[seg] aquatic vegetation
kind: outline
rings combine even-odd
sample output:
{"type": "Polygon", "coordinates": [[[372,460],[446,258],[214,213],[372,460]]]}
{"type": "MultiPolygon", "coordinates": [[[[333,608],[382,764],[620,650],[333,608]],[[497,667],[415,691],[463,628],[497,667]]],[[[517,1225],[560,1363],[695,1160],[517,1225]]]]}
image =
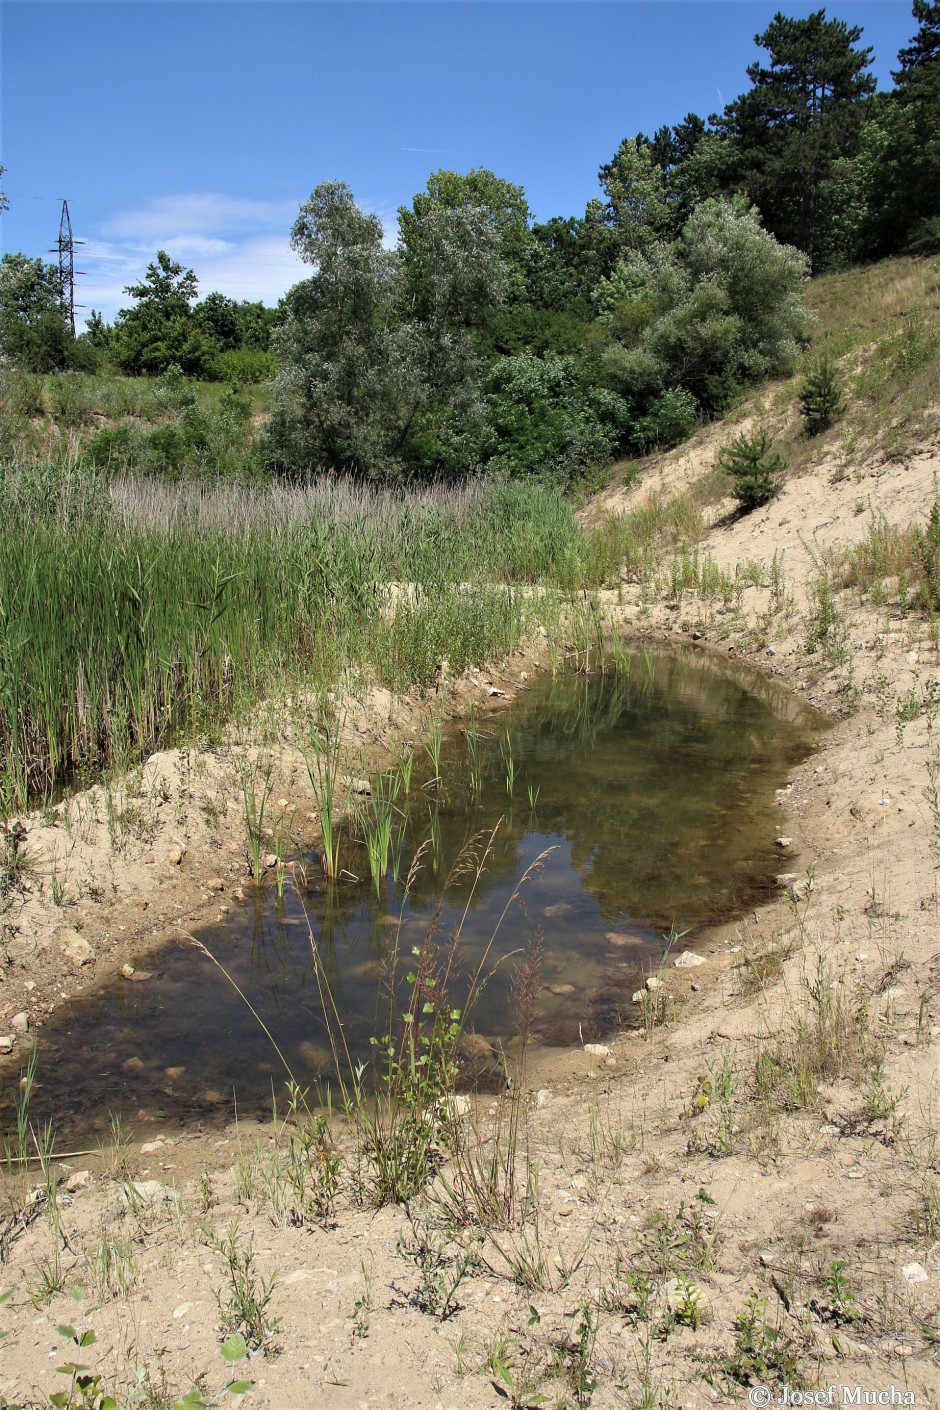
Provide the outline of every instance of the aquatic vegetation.
{"type": "Polygon", "coordinates": [[[320,481],[301,487],[210,486],[108,479],[102,470],[79,462],[17,463],[0,463],[4,515],[0,527],[0,804],[8,812],[51,797],[77,775],[126,764],[192,731],[209,738],[221,719],[290,676],[315,690],[328,689],[348,666],[362,667],[393,688],[434,684],[446,663],[454,673],[508,654],[534,622],[535,598],[515,585],[580,586],[605,581],[622,551],[621,538],[608,528],[586,533],[561,495],[545,487],[484,484],[417,491],[374,490],[350,482],[320,481]]]}

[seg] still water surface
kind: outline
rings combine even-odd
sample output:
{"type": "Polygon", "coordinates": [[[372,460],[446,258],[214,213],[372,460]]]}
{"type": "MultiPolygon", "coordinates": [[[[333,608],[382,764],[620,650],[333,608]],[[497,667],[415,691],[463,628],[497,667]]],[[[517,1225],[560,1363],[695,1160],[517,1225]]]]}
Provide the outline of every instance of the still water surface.
{"type": "MultiPolygon", "coordinates": [[[[538,681],[504,712],[479,724],[479,787],[475,787],[465,734],[445,739],[439,789],[429,784],[430,765],[417,761],[408,797],[399,796],[396,823],[398,869],[376,898],[363,845],[346,838],[342,863],[364,879],[325,891],[322,880],[301,891],[265,886],[219,924],[200,928],[199,937],[225,967],[266,1023],[299,1080],[307,1084],[330,1071],[330,1053],[311,948],[312,935],[354,1055],[366,1057],[383,1015],[382,959],[398,926],[405,953],[425,936],[453,861],[476,834],[497,828],[484,873],[470,897],[467,878],[456,883],[443,902],[439,931],[445,937],[462,920],[461,973],[473,973],[525,870],[547,853],[508,911],[485,967],[496,965],[473,1012],[476,1033],[495,1043],[512,1040],[510,977],[521,949],[540,928],[544,952],[535,1041],[549,1047],[601,1037],[638,1016],[631,996],[662,957],[665,935],[683,931],[682,949],[708,924],[736,914],[767,896],[783,863],[773,841],[781,823],[773,792],[817,741],[822,722],[780,687],[716,664],[695,652],[633,653],[630,671],[538,681]],[[404,878],[423,844],[420,867],[407,895],[404,878]],[[507,755],[516,770],[512,797],[507,790],[507,755]]],[[[185,943],[172,942],[138,961],[154,977],[139,985],[116,978],[57,1012],[41,1032],[36,1111],[53,1114],[60,1129],[87,1132],[108,1126],[108,1117],[185,1119],[270,1109],[272,1091],[283,1093],[284,1074],[270,1043],[245,1004],[204,955],[185,943]]]]}

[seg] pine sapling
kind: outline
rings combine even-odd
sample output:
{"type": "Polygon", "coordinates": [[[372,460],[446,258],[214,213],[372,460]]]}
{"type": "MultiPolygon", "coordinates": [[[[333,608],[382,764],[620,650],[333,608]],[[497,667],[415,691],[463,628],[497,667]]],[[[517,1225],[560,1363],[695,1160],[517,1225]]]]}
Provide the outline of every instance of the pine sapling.
{"type": "Polygon", "coordinates": [[[822,354],[808,368],[801,387],[800,404],[808,435],[815,436],[828,429],[846,409],[833,361],[828,354],[822,354]]]}
{"type": "Polygon", "coordinates": [[[746,512],[769,502],[776,491],[784,466],[781,457],[773,450],[770,436],[764,427],[758,427],[750,436],[744,431],[718,450],[718,462],[732,480],[732,494],[746,512]]]}

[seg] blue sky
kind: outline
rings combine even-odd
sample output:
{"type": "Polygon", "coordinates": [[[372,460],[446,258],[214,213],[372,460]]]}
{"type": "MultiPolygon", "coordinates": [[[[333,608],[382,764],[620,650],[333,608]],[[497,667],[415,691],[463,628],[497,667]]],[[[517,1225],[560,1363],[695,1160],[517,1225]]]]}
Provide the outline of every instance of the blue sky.
{"type": "MultiPolygon", "coordinates": [[[[296,0],[4,0],[0,14],[2,98],[0,156],[11,209],[0,218],[2,250],[44,254],[57,237],[61,197],[68,196],[76,238],[81,238],[79,300],[112,316],[159,247],[196,270],[201,290],[272,302],[305,271],[289,251],[289,230],[299,204],[320,180],[345,179],[361,204],[379,214],[392,241],[397,211],[439,166],[463,171],[482,165],[523,186],[536,218],[580,213],[597,190],[597,170],[624,137],[680,119],[689,110],[708,115],[747,87],[745,68],[760,54],[752,40],[779,8],[796,17],[815,6],[758,0],[671,0],[601,3],[590,0],[337,0],[325,4],[296,0]]],[[[881,87],[888,86],[898,50],[917,29],[907,0],[828,5],[827,16],[863,26],[881,87]]]]}

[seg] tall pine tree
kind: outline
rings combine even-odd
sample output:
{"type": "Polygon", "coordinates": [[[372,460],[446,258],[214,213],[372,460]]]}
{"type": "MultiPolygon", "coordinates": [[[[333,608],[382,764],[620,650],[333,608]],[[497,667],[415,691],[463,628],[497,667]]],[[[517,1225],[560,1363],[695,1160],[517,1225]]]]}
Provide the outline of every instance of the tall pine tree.
{"type": "Polygon", "coordinates": [[[919,237],[926,247],[940,248],[940,4],[932,0],[914,0],[913,15],[920,26],[911,44],[899,52],[900,69],[893,75],[897,85],[897,101],[904,113],[909,133],[908,160],[905,164],[905,188],[902,195],[909,228],[909,239],[916,247],[919,237]]]}
{"type": "Polygon", "coordinates": [[[789,19],[778,12],[767,29],[754,40],[769,53],[769,64],[753,63],[747,71],[753,87],[711,119],[718,132],[733,144],[732,182],[757,204],[768,228],[783,242],[797,245],[818,267],[825,251],[824,190],[840,163],[854,156],[865,115],[867,101],[877,85],[868,71],[873,50],[857,48],[863,30],[838,20],[827,20],[824,8],[802,19],[789,19]]]}

